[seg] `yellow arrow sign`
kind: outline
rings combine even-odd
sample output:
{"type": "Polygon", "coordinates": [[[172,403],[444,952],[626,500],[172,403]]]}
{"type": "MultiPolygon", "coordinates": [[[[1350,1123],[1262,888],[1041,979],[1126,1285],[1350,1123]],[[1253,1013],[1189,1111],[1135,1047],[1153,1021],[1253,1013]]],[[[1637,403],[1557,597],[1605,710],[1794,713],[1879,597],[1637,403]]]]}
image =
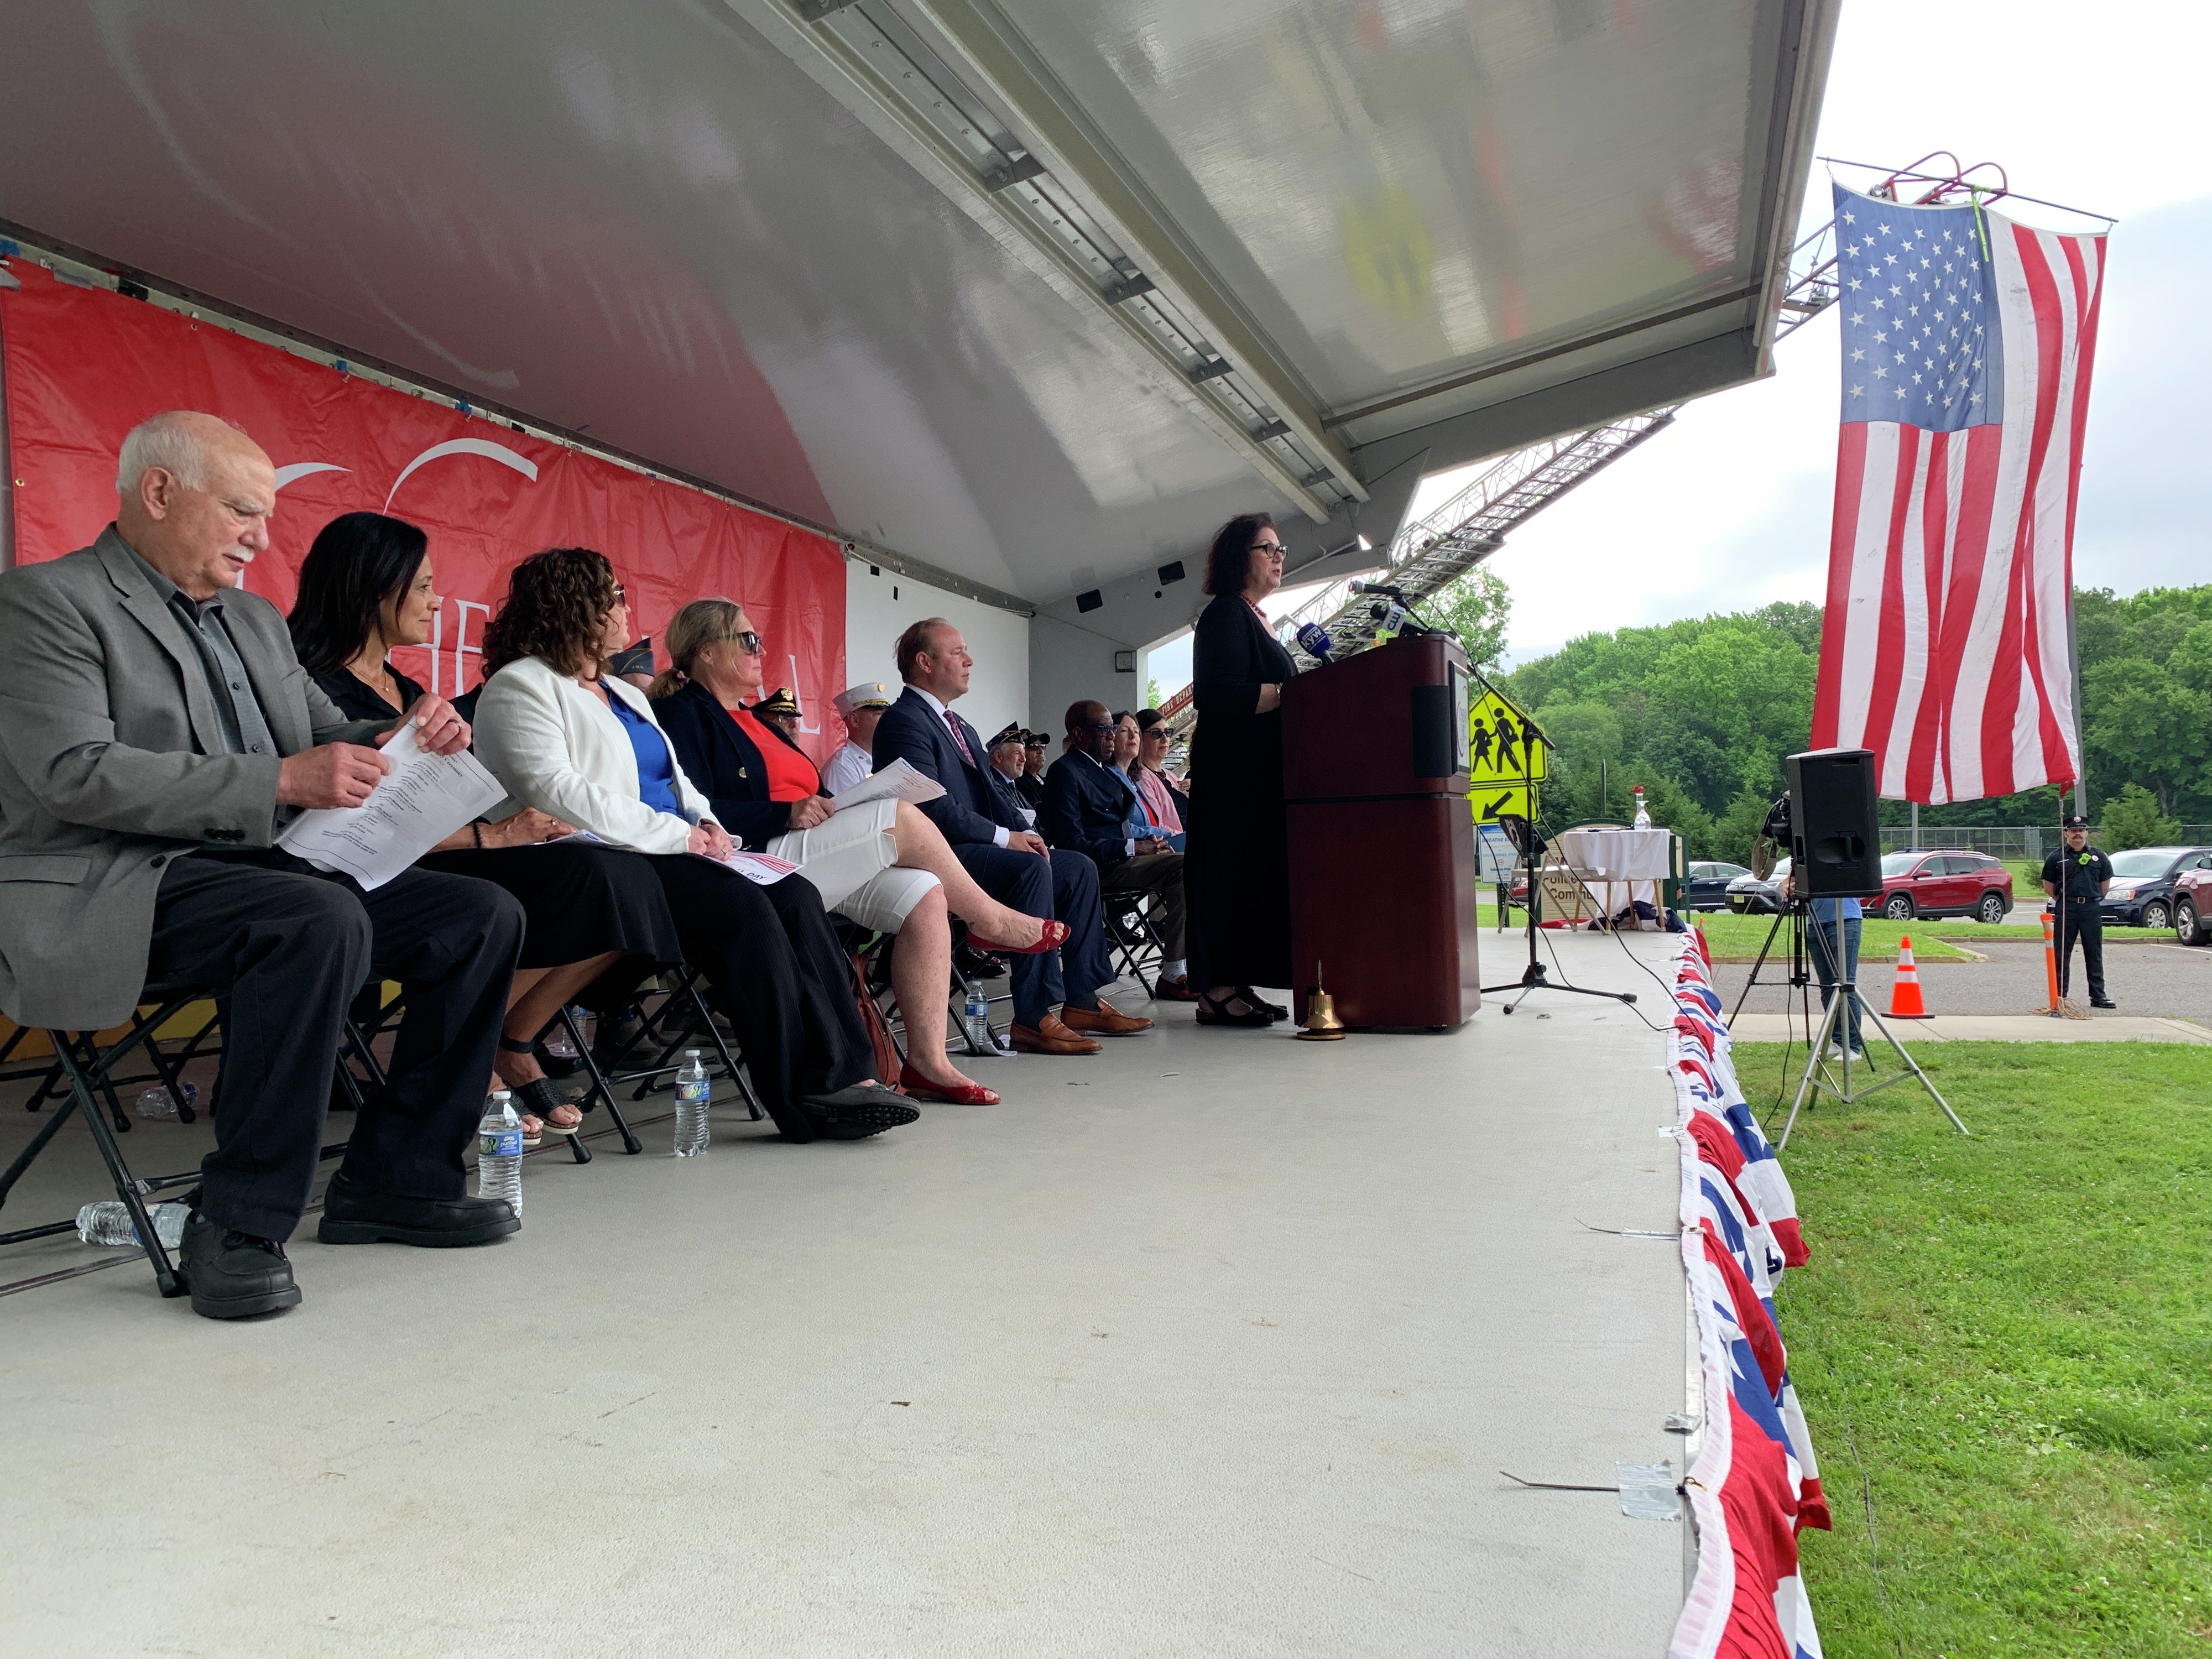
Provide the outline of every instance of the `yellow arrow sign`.
{"type": "Polygon", "coordinates": [[[1502,815],[1518,816],[1534,820],[1535,817],[1535,786],[1522,782],[1506,784],[1479,784],[1470,790],[1469,798],[1473,816],[1477,823],[1493,821],[1502,815]]]}
{"type": "Polygon", "coordinates": [[[1470,795],[1481,796],[1485,783],[1510,784],[1541,781],[1547,771],[1547,744],[1529,728],[1524,714],[1494,690],[1487,690],[1474,702],[1469,717],[1469,761],[1470,795]]]}

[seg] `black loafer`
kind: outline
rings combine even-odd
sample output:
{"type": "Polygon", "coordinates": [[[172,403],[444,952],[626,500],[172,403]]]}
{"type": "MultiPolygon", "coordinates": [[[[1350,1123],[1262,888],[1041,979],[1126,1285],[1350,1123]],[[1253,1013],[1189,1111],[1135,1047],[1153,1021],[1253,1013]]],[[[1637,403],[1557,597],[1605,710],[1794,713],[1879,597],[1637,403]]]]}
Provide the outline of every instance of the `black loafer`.
{"type": "Polygon", "coordinates": [[[178,1267],[188,1287],[194,1312],[212,1319],[235,1319],[273,1312],[299,1305],[302,1297],[281,1243],[226,1228],[195,1212],[187,1221],[180,1243],[178,1267]]]}
{"type": "Polygon", "coordinates": [[[921,1113],[901,1095],[875,1081],[855,1084],[832,1094],[803,1097],[802,1109],[810,1116],[816,1137],[854,1141],[917,1121],[921,1113]]]}
{"type": "Polygon", "coordinates": [[[356,1244],[391,1242],[429,1248],[471,1246],[520,1231],[522,1222],[505,1200],[465,1196],[449,1199],[422,1199],[371,1191],[352,1183],[341,1174],[333,1176],[327,1188],[317,1237],[325,1244],[356,1244]]]}
{"type": "Polygon", "coordinates": [[[2101,998],[2092,998],[2089,1004],[2093,1008],[2110,1010],[2117,1008],[2117,1003],[2110,999],[2101,998]]]}

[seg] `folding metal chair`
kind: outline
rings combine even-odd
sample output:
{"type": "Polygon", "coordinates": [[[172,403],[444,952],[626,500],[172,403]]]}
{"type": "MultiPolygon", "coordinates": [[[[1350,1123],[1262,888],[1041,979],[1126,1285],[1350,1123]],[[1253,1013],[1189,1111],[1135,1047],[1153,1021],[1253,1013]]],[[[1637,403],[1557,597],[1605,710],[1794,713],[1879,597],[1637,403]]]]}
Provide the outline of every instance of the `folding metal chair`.
{"type": "Polygon", "coordinates": [[[1154,994],[1154,982],[1146,976],[1145,968],[1147,962],[1156,969],[1165,958],[1164,945],[1150,918],[1150,891],[1141,889],[1103,890],[1101,898],[1110,956],[1118,970],[1136,979],[1149,998],[1154,994]]]}
{"type": "MultiPolygon", "coordinates": [[[[176,1064],[163,1054],[152,1034],[186,1006],[212,995],[205,988],[179,981],[149,983],[143,990],[138,1013],[120,1037],[103,1048],[92,1032],[46,1030],[55,1056],[52,1074],[31,1103],[33,1111],[46,1097],[58,1098],[61,1103],[0,1178],[0,1207],[18,1181],[53,1139],[72,1112],[81,1112],[96,1142],[118,1199],[127,1209],[163,1297],[179,1296],[185,1290],[146,1211],[143,1196],[160,1188],[198,1179],[197,1172],[142,1181],[131,1176],[116,1136],[132,1127],[116,1091],[115,1067],[135,1048],[144,1045],[160,1076],[180,1106],[180,1115],[191,1121],[176,1076],[176,1064]],[[66,1079],[65,1089],[49,1089],[59,1079],[66,1079]]],[[[0,1246],[75,1231],[75,1219],[0,1234],[0,1246]]],[[[205,1028],[192,1040],[195,1047],[208,1035],[205,1028]]]]}
{"type": "MultiPolygon", "coordinates": [[[[682,1064],[673,1057],[686,1047],[713,1047],[718,1061],[714,1073],[732,1081],[746,1104],[750,1120],[757,1121],[766,1115],[699,988],[700,972],[687,964],[674,971],[674,981],[656,1009],[641,1011],[641,1024],[615,1051],[611,1070],[586,1039],[572,1008],[564,1005],[554,1022],[566,1030],[592,1084],[577,1105],[586,1114],[603,1101],[623,1139],[625,1152],[634,1156],[644,1150],[615,1100],[615,1091],[635,1085],[630,1097],[635,1102],[673,1085],[672,1077],[682,1064]],[[632,1057],[642,1058],[642,1065],[628,1065],[632,1057]]],[[[580,1163],[589,1160],[580,1135],[570,1137],[580,1163]]]]}

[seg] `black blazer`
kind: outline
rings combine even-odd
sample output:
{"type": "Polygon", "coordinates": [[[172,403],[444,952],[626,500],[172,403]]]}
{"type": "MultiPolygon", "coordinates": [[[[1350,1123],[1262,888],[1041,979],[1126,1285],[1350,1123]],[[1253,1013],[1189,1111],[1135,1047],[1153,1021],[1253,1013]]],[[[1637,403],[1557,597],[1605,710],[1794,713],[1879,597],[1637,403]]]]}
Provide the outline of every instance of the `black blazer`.
{"type": "MultiPolygon", "coordinates": [[[[668,696],[653,699],[653,711],[684,773],[712,802],[714,817],[729,834],[756,850],[790,828],[790,803],[770,800],[767,770],[760,750],[731,717],[720,701],[696,683],[687,683],[668,696]]],[[[779,741],[803,756],[797,744],[771,720],[758,722],[779,741]]]]}
{"type": "Polygon", "coordinates": [[[974,766],[964,761],[943,719],[909,686],[879,720],[872,744],[875,769],[881,769],[903,757],[917,771],[945,786],[946,794],[920,806],[954,846],[994,843],[997,828],[1026,833],[1028,827],[1011,787],[1003,784],[988,762],[988,748],[974,727],[952,711],[976,761],[974,766]]]}
{"type": "Polygon", "coordinates": [[[1046,773],[1044,803],[1039,813],[1039,829],[1051,846],[1084,852],[1103,872],[1116,866],[1129,856],[1125,824],[1135,804],[1128,789],[1116,783],[1108,767],[1079,751],[1073,751],[1053,763],[1046,773]]]}

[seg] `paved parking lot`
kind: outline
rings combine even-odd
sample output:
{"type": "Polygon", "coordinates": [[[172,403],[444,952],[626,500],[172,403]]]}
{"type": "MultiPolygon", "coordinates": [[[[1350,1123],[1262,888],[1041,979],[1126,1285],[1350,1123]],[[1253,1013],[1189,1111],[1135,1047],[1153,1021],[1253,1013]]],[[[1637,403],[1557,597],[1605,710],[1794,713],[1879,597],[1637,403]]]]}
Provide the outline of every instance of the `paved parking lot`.
{"type": "MultiPolygon", "coordinates": [[[[1918,964],[1923,999],[1933,1014],[1990,1015],[2031,1012],[2047,1006],[2043,948],[2039,941],[1990,942],[1967,945],[1989,957],[1988,962],[1923,961],[1918,964]]],[[[2212,1026],[2212,951],[2160,943],[2108,944],[2106,950],[2106,987],[2119,1015],[2184,1018],[2212,1026]]],[[[1744,1007],[1753,1012],[1781,1013],[1786,1006],[1788,963],[1770,959],[1744,1007]]],[[[1893,986],[1893,965],[1880,962],[1863,965],[1860,992],[1879,1010],[1887,1011],[1893,986]]],[[[1716,981],[1732,1012],[1752,970],[1747,963],[1717,963],[1716,981]]],[[[2074,1000],[2086,1009],[2087,998],[2076,955],[2074,1000]]]]}

